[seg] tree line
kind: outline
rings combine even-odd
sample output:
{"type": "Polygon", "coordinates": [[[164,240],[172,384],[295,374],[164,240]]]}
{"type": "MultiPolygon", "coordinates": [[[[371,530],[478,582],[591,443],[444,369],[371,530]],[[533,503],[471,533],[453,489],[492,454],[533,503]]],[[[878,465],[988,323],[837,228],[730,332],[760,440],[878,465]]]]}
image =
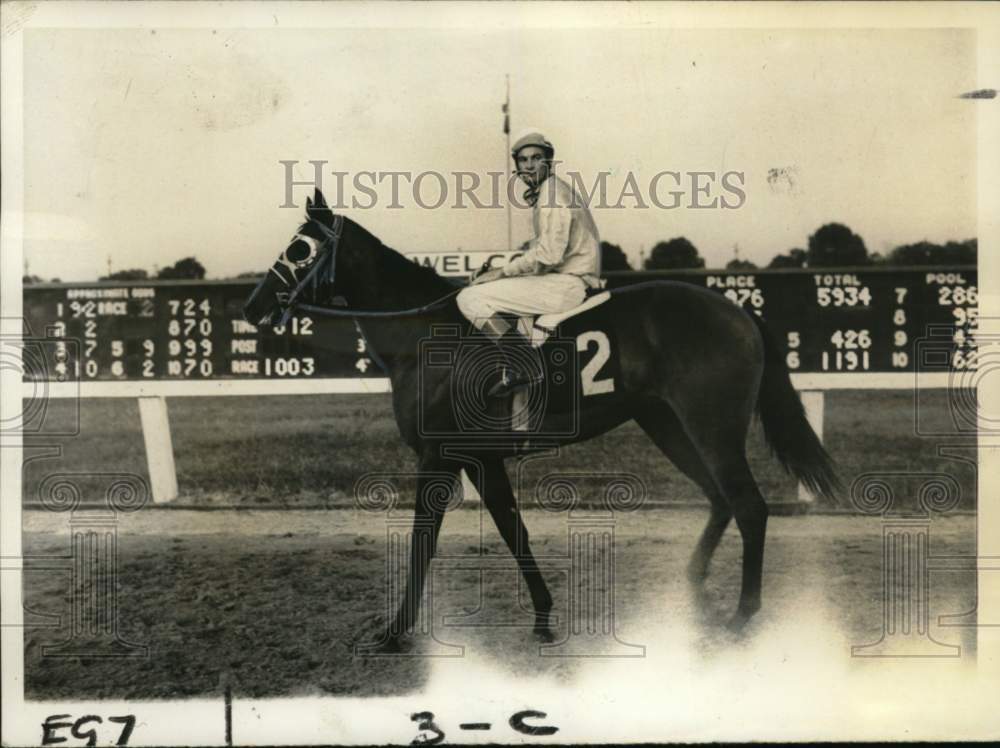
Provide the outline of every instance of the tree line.
{"type": "MultiPolygon", "coordinates": [[[[977,260],[977,240],[953,241],[941,244],[925,241],[897,246],[885,256],[877,252],[870,253],[861,237],[842,223],[827,223],[809,237],[806,248],[794,248],[773,257],[765,267],[773,268],[834,267],[935,265],[940,264],[975,264],[977,260]]],[[[705,261],[693,243],[685,237],[676,237],[666,241],[658,242],[644,260],[642,268],[633,268],[621,246],[605,241],[601,242],[602,270],[648,270],[705,268],[705,261]]],[[[758,270],[758,265],[748,260],[735,258],[726,264],[726,270],[758,270]]]]}
{"type": "MultiPolygon", "coordinates": [[[[141,281],[154,279],[173,280],[182,279],[201,280],[205,278],[206,269],[195,257],[191,256],[179,260],[172,265],[161,268],[151,274],[147,270],[140,268],[125,269],[107,274],[98,278],[99,281],[141,281]]],[[[23,284],[27,285],[37,283],[44,282],[42,278],[35,275],[23,275],[23,284]]],[[[59,278],[53,278],[50,282],[60,282],[59,278]]],[[[260,273],[252,273],[256,275],[260,273]]]]}

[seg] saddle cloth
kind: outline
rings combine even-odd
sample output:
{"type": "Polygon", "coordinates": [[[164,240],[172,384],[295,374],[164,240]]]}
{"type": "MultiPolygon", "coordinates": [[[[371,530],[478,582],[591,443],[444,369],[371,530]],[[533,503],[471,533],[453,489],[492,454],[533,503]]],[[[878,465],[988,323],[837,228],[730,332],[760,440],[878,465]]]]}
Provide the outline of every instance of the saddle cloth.
{"type": "MultiPolygon", "coordinates": [[[[535,348],[540,348],[561,323],[574,316],[601,305],[611,298],[610,291],[603,291],[586,297],[583,303],[565,312],[541,315],[536,317],[519,317],[518,322],[518,332],[535,348]]],[[[532,426],[532,414],[528,406],[529,392],[523,389],[514,393],[511,403],[511,431],[530,431],[532,426]]]]}

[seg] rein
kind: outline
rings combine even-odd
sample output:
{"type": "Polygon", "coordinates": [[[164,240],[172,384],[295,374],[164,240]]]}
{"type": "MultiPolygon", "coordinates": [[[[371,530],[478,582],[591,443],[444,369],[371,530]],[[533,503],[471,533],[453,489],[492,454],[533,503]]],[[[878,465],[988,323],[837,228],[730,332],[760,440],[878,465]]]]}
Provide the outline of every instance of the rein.
{"type": "Polygon", "coordinates": [[[295,309],[312,314],[334,318],[400,318],[412,316],[419,316],[442,306],[450,299],[463,289],[458,288],[436,300],[420,307],[403,310],[381,311],[338,309],[302,303],[295,304],[295,309]]]}
{"type": "Polygon", "coordinates": [[[336,267],[336,255],[343,228],[343,216],[336,215],[332,229],[319,221],[314,222],[324,235],[324,239],[318,251],[323,253],[307,274],[289,295],[278,325],[284,327],[297,310],[322,317],[337,318],[400,318],[423,315],[442,306],[463,289],[457,288],[436,300],[422,306],[405,310],[383,311],[353,310],[345,308],[338,309],[300,302],[296,300],[310,284],[314,293],[318,286],[321,268],[329,266],[328,282],[332,285],[335,279],[336,267]]]}

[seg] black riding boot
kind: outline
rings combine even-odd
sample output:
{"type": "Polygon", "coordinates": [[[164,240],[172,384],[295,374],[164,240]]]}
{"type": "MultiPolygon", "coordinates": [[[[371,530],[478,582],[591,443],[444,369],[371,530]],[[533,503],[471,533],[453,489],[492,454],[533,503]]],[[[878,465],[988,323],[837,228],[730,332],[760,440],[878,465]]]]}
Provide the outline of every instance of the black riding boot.
{"type": "MultiPolygon", "coordinates": [[[[525,350],[526,342],[516,329],[499,316],[494,316],[486,320],[481,329],[497,346],[503,356],[504,360],[499,380],[491,387],[487,394],[491,398],[506,398],[522,388],[533,385],[541,381],[540,377],[518,364],[519,357],[518,353],[525,350]]],[[[524,359],[524,354],[520,353],[520,358],[524,359]]]]}

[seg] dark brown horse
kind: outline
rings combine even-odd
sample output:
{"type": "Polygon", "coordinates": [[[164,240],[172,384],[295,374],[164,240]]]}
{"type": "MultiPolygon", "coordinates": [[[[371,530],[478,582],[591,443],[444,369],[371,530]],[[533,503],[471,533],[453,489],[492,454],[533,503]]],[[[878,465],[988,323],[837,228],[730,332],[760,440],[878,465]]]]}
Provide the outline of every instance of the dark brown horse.
{"type": "MultiPolygon", "coordinates": [[[[718,295],[690,284],[651,282],[616,290],[602,306],[603,335],[613,343],[613,390],[600,396],[551,400],[543,422],[573,421],[573,429],[549,431],[545,446],[585,440],[634,418],[664,454],[702,489],[710,501],[711,515],[687,567],[688,578],[696,585],[705,579],[711,557],[731,519],[735,518],[743,543],[741,595],[730,627],[741,628],[761,606],[762,565],[768,509],[747,462],[745,443],[755,410],[759,416],[767,442],[783,466],[816,493],[830,496],[839,488],[832,463],[806,419],[781,354],[761,320],[718,295]]],[[[330,212],[319,190],[307,206],[307,220],[244,306],[245,317],[255,325],[274,324],[297,309],[355,317],[373,353],[391,380],[394,412],[402,438],[418,455],[419,474],[407,588],[396,615],[379,637],[380,645],[392,649],[415,622],[429,564],[434,554],[445,508],[430,496],[429,482],[465,469],[520,567],[535,606],[535,635],[551,641],[549,621],[552,599],[533,556],[503,460],[526,449],[524,433],[490,427],[499,421],[487,417],[481,430],[463,424],[456,398],[465,382],[456,382],[461,366],[428,364],[426,349],[435,329],[468,329],[454,302],[455,284],[389,248],[356,223],[330,212]]]]}

